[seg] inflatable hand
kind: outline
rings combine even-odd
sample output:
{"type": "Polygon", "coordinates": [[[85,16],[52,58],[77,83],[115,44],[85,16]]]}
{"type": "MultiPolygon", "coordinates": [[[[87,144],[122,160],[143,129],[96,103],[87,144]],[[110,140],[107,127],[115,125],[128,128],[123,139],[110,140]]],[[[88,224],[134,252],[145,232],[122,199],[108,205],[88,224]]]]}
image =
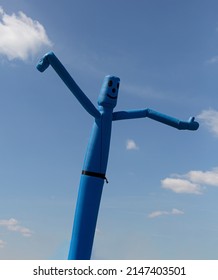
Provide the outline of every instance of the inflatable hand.
{"type": "Polygon", "coordinates": [[[49,55],[53,55],[52,51],[51,53],[46,54],[38,63],[36,67],[37,67],[37,69],[41,72],[43,72],[49,67],[50,63],[48,57],[49,55]]]}

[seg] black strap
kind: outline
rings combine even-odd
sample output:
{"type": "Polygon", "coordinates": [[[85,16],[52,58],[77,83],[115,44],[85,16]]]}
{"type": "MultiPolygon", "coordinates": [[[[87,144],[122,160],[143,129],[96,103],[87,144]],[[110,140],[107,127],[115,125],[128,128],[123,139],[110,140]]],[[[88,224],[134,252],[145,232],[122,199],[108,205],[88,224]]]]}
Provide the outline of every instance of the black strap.
{"type": "Polygon", "coordinates": [[[107,181],[105,182],[108,183],[108,181],[105,175],[106,174],[94,172],[90,171],[82,170],[82,174],[85,175],[95,177],[101,178],[107,181]]]}

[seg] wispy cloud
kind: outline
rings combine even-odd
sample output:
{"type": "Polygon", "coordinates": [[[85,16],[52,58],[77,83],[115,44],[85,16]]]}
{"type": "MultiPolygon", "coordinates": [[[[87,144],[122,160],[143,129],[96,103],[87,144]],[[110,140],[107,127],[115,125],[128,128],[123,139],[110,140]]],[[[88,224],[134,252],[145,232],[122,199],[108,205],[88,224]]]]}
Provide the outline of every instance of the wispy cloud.
{"type": "Polygon", "coordinates": [[[190,182],[189,180],[177,178],[166,178],[161,181],[162,188],[167,189],[179,194],[183,193],[192,194],[202,194],[201,186],[197,184],[190,182]]]}
{"type": "Polygon", "coordinates": [[[26,237],[30,237],[32,235],[32,231],[29,229],[25,227],[21,226],[17,220],[13,218],[6,220],[0,220],[0,226],[5,227],[7,230],[17,232],[21,234],[26,237]]]}
{"type": "Polygon", "coordinates": [[[188,194],[197,194],[195,195],[203,194],[203,192],[206,186],[213,186],[218,187],[218,167],[216,167],[211,170],[207,171],[191,171],[186,174],[182,175],[175,174],[168,178],[162,179],[161,184],[162,188],[167,189],[179,194],[185,193],[188,194]]]}
{"type": "Polygon", "coordinates": [[[2,240],[0,240],[0,248],[4,248],[6,244],[7,243],[2,240]]]}
{"type": "Polygon", "coordinates": [[[153,88],[153,87],[145,85],[137,85],[125,83],[126,84],[122,84],[122,90],[126,91],[129,94],[136,96],[136,95],[143,98],[151,98],[162,99],[166,99],[168,95],[167,93],[161,92],[156,89],[153,88]]]}
{"type": "Polygon", "coordinates": [[[148,217],[150,218],[154,218],[165,215],[183,215],[184,213],[184,212],[178,209],[174,208],[170,211],[155,211],[149,214],[148,217]]]}
{"type": "Polygon", "coordinates": [[[208,64],[213,64],[218,63],[218,55],[217,55],[215,56],[214,56],[206,61],[208,64]]]}
{"type": "Polygon", "coordinates": [[[134,140],[130,139],[129,138],[126,142],[126,149],[129,150],[138,150],[139,148],[134,140]]]}
{"type": "Polygon", "coordinates": [[[218,136],[218,111],[211,109],[207,109],[209,110],[204,110],[196,117],[201,120],[215,136],[218,136]]]}
{"type": "Polygon", "coordinates": [[[42,47],[49,46],[49,48],[52,44],[47,35],[44,27],[38,21],[34,20],[27,16],[21,11],[16,14],[8,15],[1,6],[0,9],[0,54],[6,56],[10,60],[16,59],[25,60],[34,55],[41,50],[42,47]]]}

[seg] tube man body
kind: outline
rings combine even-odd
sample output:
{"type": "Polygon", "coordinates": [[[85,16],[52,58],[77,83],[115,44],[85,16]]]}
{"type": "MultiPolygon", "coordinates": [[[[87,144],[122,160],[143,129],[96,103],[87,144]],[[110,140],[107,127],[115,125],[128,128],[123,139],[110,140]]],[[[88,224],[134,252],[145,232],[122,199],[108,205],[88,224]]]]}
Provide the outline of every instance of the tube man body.
{"type": "Polygon", "coordinates": [[[181,130],[198,130],[199,124],[192,118],[187,121],[182,121],[160,113],[147,108],[147,109],[125,111],[113,112],[117,102],[120,79],[114,76],[105,76],[98,100],[98,110],[92,103],[75,82],[52,51],[43,57],[38,64],[37,69],[41,72],[45,71],[50,64],[88,113],[94,117],[94,123],[85,158],[81,177],[78,196],[71,242],[68,259],[81,260],[90,259],[92,250],[96,225],[103,186],[104,184],[109,152],[111,133],[112,121],[147,117],[163,123],[181,130]]]}

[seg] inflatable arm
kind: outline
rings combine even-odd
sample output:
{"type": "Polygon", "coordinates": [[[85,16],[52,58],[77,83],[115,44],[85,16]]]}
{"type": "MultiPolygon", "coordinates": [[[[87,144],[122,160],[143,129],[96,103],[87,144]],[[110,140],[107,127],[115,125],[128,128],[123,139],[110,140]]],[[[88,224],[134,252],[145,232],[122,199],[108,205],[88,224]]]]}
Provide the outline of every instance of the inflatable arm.
{"type": "Polygon", "coordinates": [[[188,121],[182,121],[178,119],[172,117],[147,108],[147,109],[136,110],[124,111],[114,112],[113,115],[113,121],[120,120],[142,118],[148,117],[149,118],[181,130],[197,130],[199,126],[198,122],[196,122],[194,117],[190,117],[188,121]]]}
{"type": "Polygon", "coordinates": [[[41,72],[43,72],[51,65],[56,72],[70,90],[89,114],[96,118],[100,117],[100,113],[88,98],[79,87],[76,83],[62,64],[53,52],[49,52],[41,59],[37,65],[37,69],[41,72]]]}

